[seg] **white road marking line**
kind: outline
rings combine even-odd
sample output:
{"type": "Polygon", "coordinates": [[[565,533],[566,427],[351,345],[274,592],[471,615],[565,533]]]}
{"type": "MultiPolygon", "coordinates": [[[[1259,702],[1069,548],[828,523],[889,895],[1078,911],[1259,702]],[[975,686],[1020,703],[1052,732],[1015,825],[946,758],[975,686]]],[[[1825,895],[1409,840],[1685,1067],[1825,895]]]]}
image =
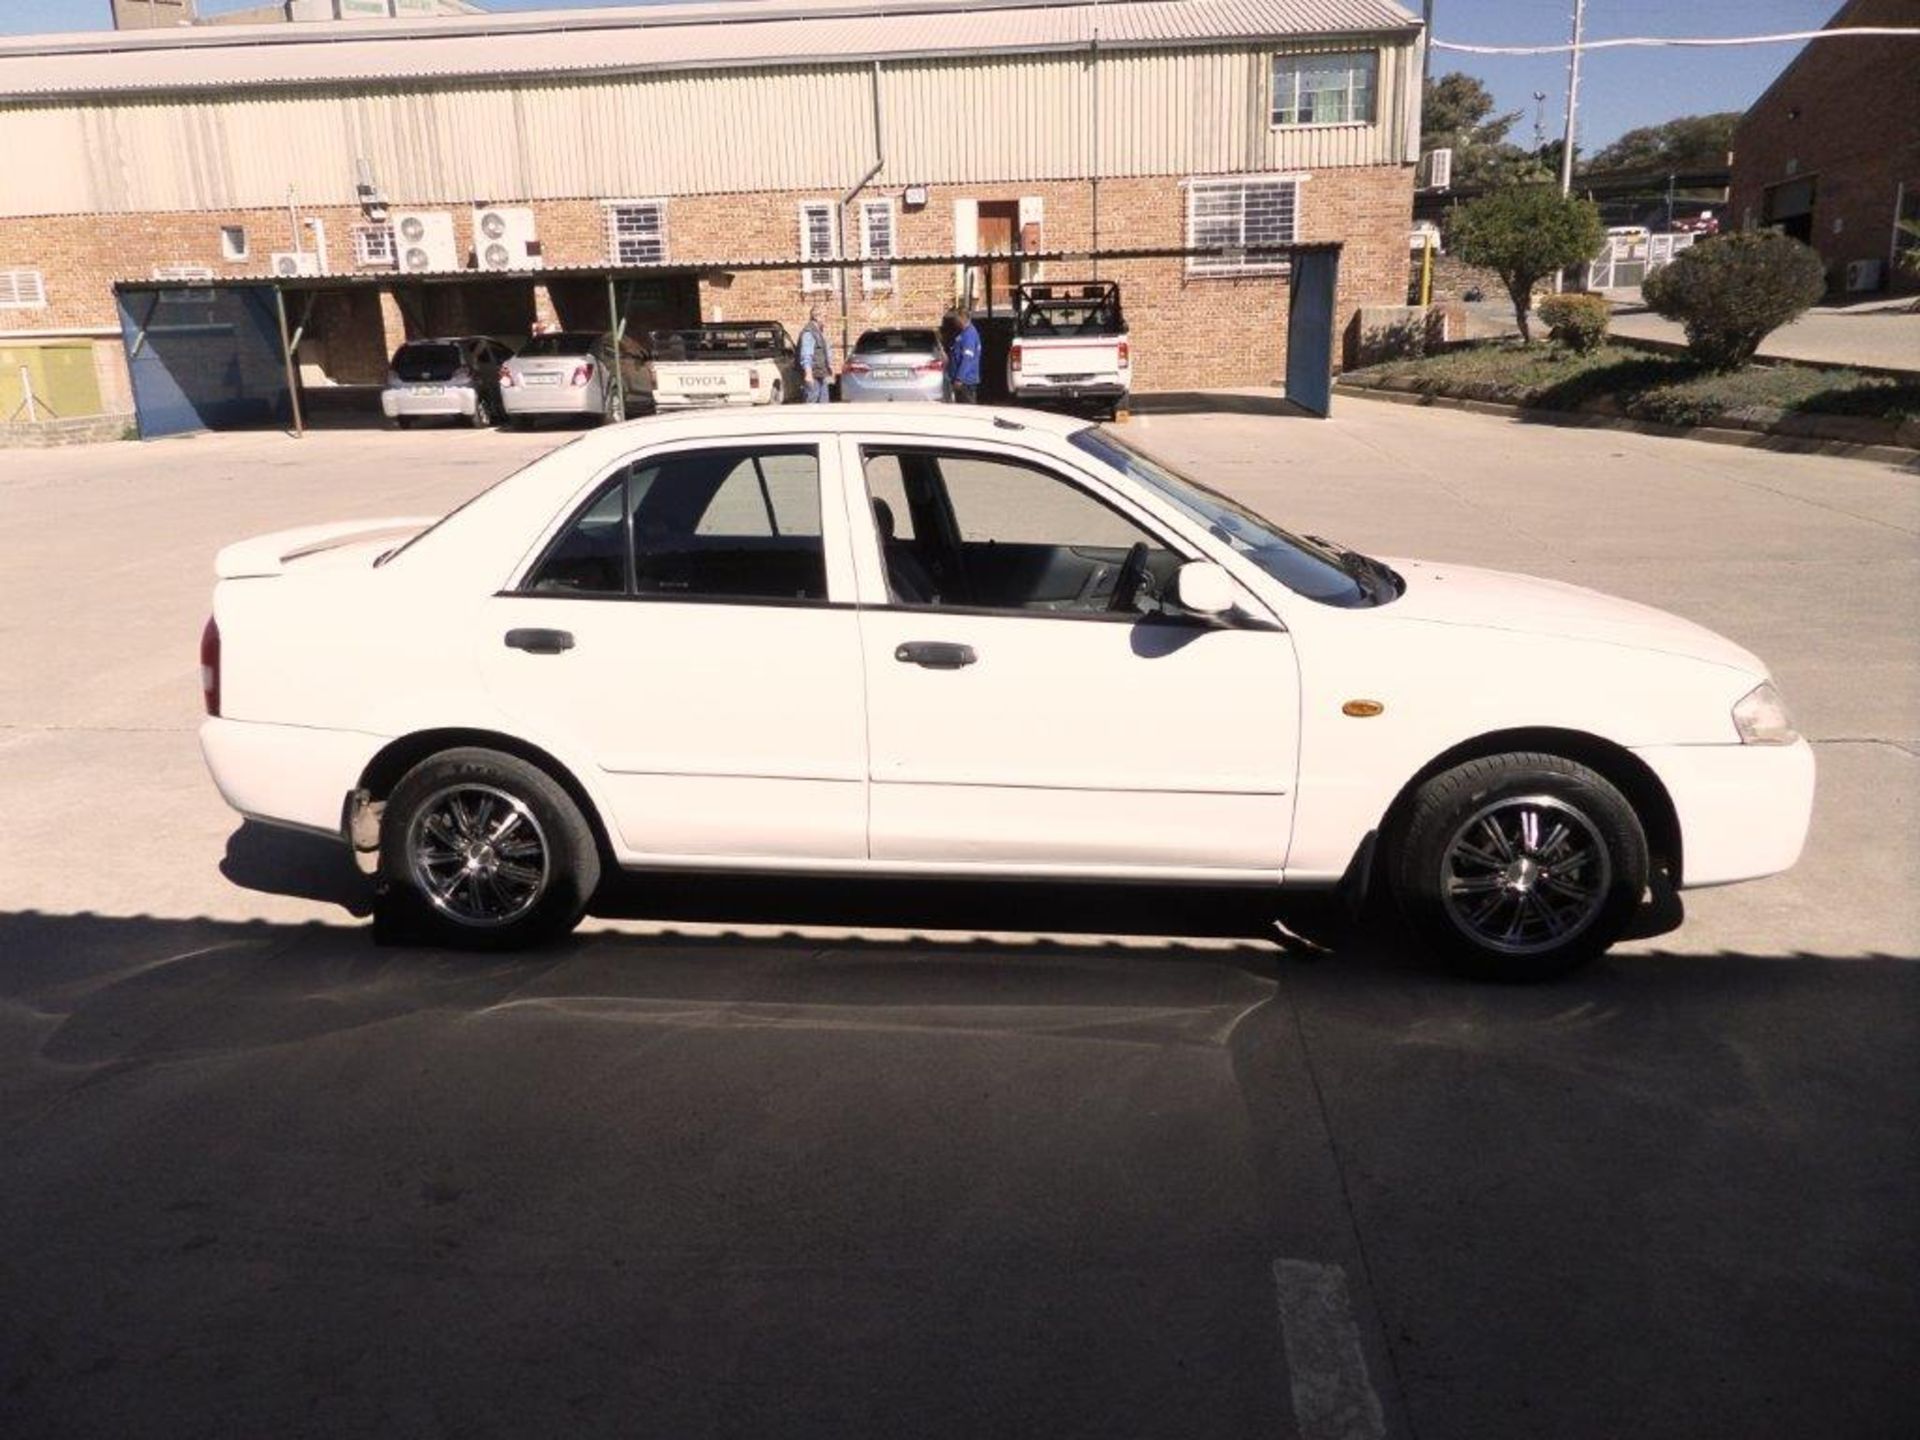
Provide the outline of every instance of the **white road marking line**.
{"type": "Polygon", "coordinates": [[[1294,1410],[1301,1440],[1385,1440],[1385,1426],[1381,1403],[1370,1383],[1343,1267],[1277,1258],[1272,1265],[1294,1410]]]}

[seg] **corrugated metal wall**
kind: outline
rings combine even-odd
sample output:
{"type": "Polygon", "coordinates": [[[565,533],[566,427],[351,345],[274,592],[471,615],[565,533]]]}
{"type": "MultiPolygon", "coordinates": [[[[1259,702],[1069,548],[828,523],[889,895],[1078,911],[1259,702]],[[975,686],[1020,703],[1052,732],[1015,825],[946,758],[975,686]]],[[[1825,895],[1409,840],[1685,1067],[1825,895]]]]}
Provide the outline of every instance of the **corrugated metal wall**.
{"type": "MultiPolygon", "coordinates": [[[[355,157],[367,157],[385,194],[400,204],[837,188],[863,174],[873,155],[870,69],[843,65],[472,85],[270,91],[240,98],[168,98],[0,107],[0,145],[10,161],[0,215],[202,210],[284,204],[290,184],[305,204],[355,203],[355,157]]],[[[1269,48],[1104,52],[1100,58],[1100,174],[1111,176],[1282,170],[1400,162],[1412,158],[1405,84],[1418,79],[1411,44],[1381,45],[1377,123],[1275,131],[1267,123],[1269,48]]],[[[1089,173],[1092,79],[1087,57],[1053,55],[891,63],[883,69],[881,99],[889,162],[882,183],[1077,178],[1089,173]]],[[[1280,47],[1291,51],[1357,49],[1345,43],[1280,47]]]]}

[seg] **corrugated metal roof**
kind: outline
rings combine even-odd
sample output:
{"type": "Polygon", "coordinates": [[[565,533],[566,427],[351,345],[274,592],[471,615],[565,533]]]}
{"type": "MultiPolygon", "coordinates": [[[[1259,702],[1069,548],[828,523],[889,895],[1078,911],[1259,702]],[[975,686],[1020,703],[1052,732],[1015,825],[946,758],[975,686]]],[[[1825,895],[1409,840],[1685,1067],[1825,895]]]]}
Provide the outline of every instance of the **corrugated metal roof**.
{"type": "Polygon", "coordinates": [[[1086,46],[1096,33],[1103,48],[1154,48],[1290,37],[1407,31],[1420,22],[1393,0],[1113,0],[1097,5],[1037,5],[1028,0],[903,0],[877,4],[813,3],[800,8],[760,0],[756,3],[509,14],[427,20],[208,28],[0,42],[0,97],[123,93],[427,79],[615,73],[1001,52],[1064,50],[1086,46]]]}

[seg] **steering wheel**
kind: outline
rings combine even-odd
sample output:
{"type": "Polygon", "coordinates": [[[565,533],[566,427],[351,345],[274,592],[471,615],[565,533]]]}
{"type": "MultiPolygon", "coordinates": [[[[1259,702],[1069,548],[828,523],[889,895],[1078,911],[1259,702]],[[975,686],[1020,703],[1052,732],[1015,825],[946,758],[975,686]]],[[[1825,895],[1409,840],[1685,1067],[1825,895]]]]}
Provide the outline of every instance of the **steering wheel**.
{"type": "Polygon", "coordinates": [[[1150,553],[1149,546],[1144,542],[1136,542],[1128,551],[1116,577],[1108,608],[1109,612],[1122,612],[1133,609],[1146,574],[1150,553]]]}

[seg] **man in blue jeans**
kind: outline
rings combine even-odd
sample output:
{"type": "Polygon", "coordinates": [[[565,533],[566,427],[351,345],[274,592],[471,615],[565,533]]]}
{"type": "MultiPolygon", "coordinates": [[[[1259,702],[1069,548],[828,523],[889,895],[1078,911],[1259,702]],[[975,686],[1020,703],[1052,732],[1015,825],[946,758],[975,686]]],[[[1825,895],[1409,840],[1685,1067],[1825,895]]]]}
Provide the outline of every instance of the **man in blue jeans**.
{"type": "Polygon", "coordinates": [[[804,400],[809,403],[826,403],[829,399],[829,389],[832,373],[832,359],[830,346],[816,308],[810,308],[807,322],[801,333],[797,348],[797,359],[804,385],[804,400]]]}
{"type": "Polygon", "coordinates": [[[981,379],[981,337],[969,317],[956,309],[948,317],[950,329],[954,332],[947,355],[947,374],[953,403],[977,403],[977,392],[981,379]]]}

